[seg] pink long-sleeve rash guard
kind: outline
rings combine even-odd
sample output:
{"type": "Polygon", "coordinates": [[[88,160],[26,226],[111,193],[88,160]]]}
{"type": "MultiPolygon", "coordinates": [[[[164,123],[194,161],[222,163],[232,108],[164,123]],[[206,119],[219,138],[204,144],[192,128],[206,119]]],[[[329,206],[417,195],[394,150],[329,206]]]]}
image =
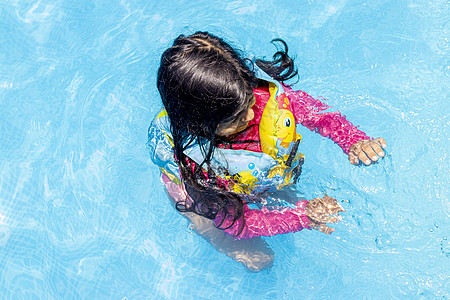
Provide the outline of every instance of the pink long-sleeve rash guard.
{"type": "Polygon", "coordinates": [[[305,93],[301,91],[294,91],[289,87],[285,88],[286,95],[290,102],[293,112],[297,124],[301,124],[311,130],[317,132],[321,135],[329,138],[339,145],[346,154],[348,154],[350,146],[362,139],[371,139],[364,132],[360,130],[337,111],[333,112],[323,112],[331,107],[305,93]]]}
{"type": "Polygon", "coordinates": [[[239,219],[229,228],[226,227],[232,225],[231,215],[222,222],[223,217],[219,215],[214,221],[215,225],[221,228],[227,228],[225,232],[239,239],[247,239],[260,236],[272,236],[274,235],[301,231],[303,228],[310,229],[308,225],[310,221],[306,215],[305,208],[308,201],[306,200],[297,202],[296,208],[289,208],[285,207],[271,210],[264,206],[261,210],[257,209],[251,209],[244,203],[244,219],[239,219]]]}
{"type": "MultiPolygon", "coordinates": [[[[223,230],[237,239],[247,239],[260,236],[273,236],[273,235],[299,231],[304,228],[311,229],[308,225],[309,221],[305,213],[305,208],[308,201],[299,201],[294,209],[285,207],[278,210],[270,210],[265,207],[261,209],[250,209],[247,204],[244,204],[244,219],[239,219],[232,225],[232,216],[228,216],[224,221],[221,213],[213,220],[216,226],[220,226],[220,228],[228,228],[223,230]],[[242,225],[243,227],[241,232],[242,225]]],[[[177,201],[188,204],[192,202],[183,185],[172,182],[163,172],[161,177],[171,197],[177,201]]]]}
{"type": "MultiPolygon", "coordinates": [[[[273,210],[266,207],[259,209],[251,209],[244,203],[244,215],[245,221],[241,218],[232,225],[232,217],[228,216],[224,221],[220,213],[213,222],[221,228],[226,228],[225,232],[239,239],[246,239],[261,236],[270,236],[292,232],[298,232],[304,228],[309,229],[309,220],[305,212],[305,208],[308,201],[299,201],[294,209],[285,207],[273,210]]],[[[331,139],[341,147],[347,154],[351,145],[362,139],[369,139],[369,137],[350,122],[339,112],[324,112],[329,106],[301,91],[294,91],[289,87],[285,87],[286,96],[290,102],[297,125],[301,124],[311,130],[331,139]]],[[[226,148],[243,149],[260,152],[258,126],[250,126],[259,124],[264,107],[270,96],[267,86],[253,90],[257,101],[253,108],[255,115],[254,119],[249,123],[250,128],[244,135],[235,137],[238,143],[232,145],[222,145],[226,148]],[[248,141],[250,136],[251,141],[246,143],[242,141],[248,141]]],[[[189,198],[183,186],[172,183],[163,175],[163,179],[170,193],[184,201],[189,198]]]]}

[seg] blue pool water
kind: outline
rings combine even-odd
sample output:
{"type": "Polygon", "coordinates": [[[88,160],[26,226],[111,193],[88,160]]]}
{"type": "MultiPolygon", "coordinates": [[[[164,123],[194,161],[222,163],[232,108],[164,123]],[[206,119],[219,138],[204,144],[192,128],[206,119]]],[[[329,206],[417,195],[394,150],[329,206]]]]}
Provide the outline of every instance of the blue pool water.
{"type": "Polygon", "coordinates": [[[0,7],[0,298],[87,299],[196,299],[200,298],[249,299],[447,299],[450,291],[449,161],[450,3],[442,0],[308,1],[181,1],[98,1],[2,0],[0,7]],[[200,29],[210,31],[226,39],[249,55],[270,56],[274,50],[268,42],[278,36],[286,40],[300,70],[300,81],[294,86],[318,97],[322,96],[370,135],[384,137],[388,144],[388,156],[371,167],[351,166],[337,145],[304,129],[301,151],[307,158],[299,187],[305,197],[312,198],[326,193],[340,200],[347,210],[332,236],[309,231],[266,238],[276,255],[274,268],[260,273],[251,273],[215,250],[190,230],[189,223],[170,206],[146,149],[147,127],[161,105],[155,86],[155,73],[161,53],[179,33],[188,34],[200,29]]]}

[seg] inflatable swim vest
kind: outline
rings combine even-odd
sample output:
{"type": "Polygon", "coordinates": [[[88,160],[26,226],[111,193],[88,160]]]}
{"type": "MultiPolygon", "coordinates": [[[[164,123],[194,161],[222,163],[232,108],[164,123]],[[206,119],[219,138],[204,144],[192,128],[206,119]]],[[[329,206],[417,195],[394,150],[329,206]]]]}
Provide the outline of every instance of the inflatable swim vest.
{"type": "MultiPolygon", "coordinates": [[[[238,193],[254,194],[281,188],[286,185],[295,183],[301,172],[304,156],[298,152],[298,147],[302,137],[297,132],[297,126],[289,101],[285,95],[283,85],[271,78],[261,70],[257,68],[256,73],[259,78],[268,81],[270,96],[268,100],[255,92],[256,104],[263,109],[260,121],[258,125],[261,152],[246,150],[225,149],[217,147],[210,164],[216,176],[228,183],[227,188],[238,193]]],[[[175,182],[181,183],[178,166],[173,156],[173,144],[169,129],[170,125],[167,113],[163,108],[155,118],[149,129],[149,140],[155,140],[151,142],[156,149],[150,149],[153,153],[154,160],[160,167],[162,172],[175,182]]],[[[199,146],[195,144],[185,149],[185,154],[196,163],[200,164],[204,159],[199,146]]]]}

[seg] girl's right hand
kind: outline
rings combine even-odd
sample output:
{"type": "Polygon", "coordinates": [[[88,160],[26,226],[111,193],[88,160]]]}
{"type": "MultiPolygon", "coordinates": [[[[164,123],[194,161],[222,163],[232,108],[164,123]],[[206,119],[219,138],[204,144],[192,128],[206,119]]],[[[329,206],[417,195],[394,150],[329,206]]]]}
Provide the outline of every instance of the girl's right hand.
{"type": "Polygon", "coordinates": [[[382,149],[386,149],[386,141],[382,138],[378,138],[373,140],[369,139],[361,140],[350,146],[349,153],[349,160],[351,164],[358,165],[361,160],[365,165],[369,165],[372,163],[377,161],[379,157],[383,157],[386,155],[382,149]]]}
{"type": "Polygon", "coordinates": [[[339,212],[345,211],[339,203],[333,198],[325,195],[322,199],[318,198],[313,198],[315,199],[309,201],[305,208],[306,214],[310,222],[309,226],[312,228],[327,234],[330,234],[336,230],[326,225],[326,223],[335,223],[341,220],[341,217],[339,216],[339,212]]]}

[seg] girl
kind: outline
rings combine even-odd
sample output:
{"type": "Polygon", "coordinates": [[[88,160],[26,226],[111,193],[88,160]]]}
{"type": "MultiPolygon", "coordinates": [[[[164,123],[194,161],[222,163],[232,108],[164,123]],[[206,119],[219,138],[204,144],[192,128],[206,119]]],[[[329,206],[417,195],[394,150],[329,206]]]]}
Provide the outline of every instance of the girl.
{"type": "MultiPolygon", "coordinates": [[[[344,211],[336,200],[328,196],[296,202],[294,207],[287,205],[279,207],[280,201],[275,200],[299,179],[304,157],[298,150],[301,137],[297,132],[297,125],[302,125],[332,139],[347,153],[352,164],[357,164],[361,161],[367,165],[384,156],[385,141],[381,139],[371,139],[349,122],[338,112],[323,112],[328,106],[300,91],[294,91],[282,82],[295,77],[297,73],[285,42],[279,39],[273,41],[281,42],[285,49],[274,54],[273,61],[243,59],[241,54],[221,39],[207,32],[198,32],[189,36],[180,35],[162,56],[157,78],[157,87],[165,107],[155,118],[149,129],[149,142],[152,159],[160,168],[162,179],[176,208],[194,224],[194,230],[219,250],[243,264],[251,271],[259,271],[272,265],[274,254],[261,237],[299,231],[304,228],[317,230],[329,234],[335,230],[325,224],[340,221],[339,212],[344,211]]],[[[288,196],[283,200],[290,202],[288,196]]]]}

